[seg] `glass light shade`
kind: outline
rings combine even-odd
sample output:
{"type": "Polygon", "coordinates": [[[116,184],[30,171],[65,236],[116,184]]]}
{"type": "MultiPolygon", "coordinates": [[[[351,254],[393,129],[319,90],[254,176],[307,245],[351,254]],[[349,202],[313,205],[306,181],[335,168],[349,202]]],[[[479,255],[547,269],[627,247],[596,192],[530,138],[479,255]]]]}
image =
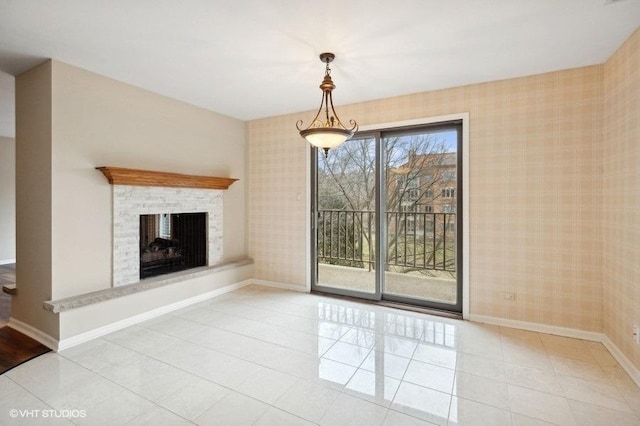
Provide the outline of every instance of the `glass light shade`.
{"type": "Polygon", "coordinates": [[[315,128],[311,128],[299,132],[311,145],[327,150],[338,146],[352,136],[353,132],[345,129],[325,127],[319,127],[315,128]]]}

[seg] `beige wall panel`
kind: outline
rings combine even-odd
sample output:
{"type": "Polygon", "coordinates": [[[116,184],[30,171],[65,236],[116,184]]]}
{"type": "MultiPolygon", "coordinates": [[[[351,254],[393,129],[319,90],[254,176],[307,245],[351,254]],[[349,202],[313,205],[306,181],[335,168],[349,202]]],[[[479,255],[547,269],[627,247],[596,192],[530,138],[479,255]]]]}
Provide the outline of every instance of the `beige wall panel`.
{"type": "Polygon", "coordinates": [[[59,338],[58,316],[42,309],[42,301],[52,299],[52,250],[51,213],[52,209],[51,194],[52,183],[51,166],[52,115],[51,106],[52,83],[51,79],[52,63],[48,61],[16,77],[16,249],[17,267],[16,274],[18,293],[12,297],[11,317],[54,337],[59,338]]]}
{"type": "Polygon", "coordinates": [[[605,91],[604,114],[602,207],[603,250],[604,331],[617,347],[640,369],[640,345],[633,343],[632,336],[633,324],[640,326],[640,28],[632,35],[606,63],[604,77],[605,91]]]}
{"type": "Polygon", "coordinates": [[[54,60],[53,65],[53,149],[52,153],[53,195],[53,298],[61,298],[110,287],[112,272],[112,202],[111,187],[95,166],[112,166],[199,175],[230,177],[241,179],[224,192],[224,260],[239,258],[246,255],[245,216],[245,126],[243,122],[149,92],[54,60]]]}

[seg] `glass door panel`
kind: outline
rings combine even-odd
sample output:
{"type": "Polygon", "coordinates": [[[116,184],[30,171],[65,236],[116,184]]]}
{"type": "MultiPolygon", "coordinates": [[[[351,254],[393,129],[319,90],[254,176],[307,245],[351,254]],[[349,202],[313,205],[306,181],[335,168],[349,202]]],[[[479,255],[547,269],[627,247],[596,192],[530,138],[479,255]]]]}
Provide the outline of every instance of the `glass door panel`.
{"type": "Polygon", "coordinates": [[[375,250],[376,224],[376,138],[354,138],[331,150],[328,156],[318,150],[316,160],[316,275],[315,287],[337,293],[351,295],[368,295],[367,298],[372,298],[378,293],[376,285],[375,250]]]}
{"type": "Polygon", "coordinates": [[[455,312],[462,312],[461,240],[462,220],[458,213],[462,211],[462,122],[457,121],[407,128],[375,131],[360,135],[331,150],[328,156],[313,149],[312,168],[313,208],[312,289],[329,293],[411,304],[455,312]]]}
{"type": "Polygon", "coordinates": [[[437,307],[458,304],[457,249],[458,245],[457,220],[459,187],[458,182],[458,148],[459,131],[454,128],[426,129],[416,132],[396,132],[383,134],[385,178],[385,210],[386,252],[384,256],[384,280],[383,297],[437,307]]]}

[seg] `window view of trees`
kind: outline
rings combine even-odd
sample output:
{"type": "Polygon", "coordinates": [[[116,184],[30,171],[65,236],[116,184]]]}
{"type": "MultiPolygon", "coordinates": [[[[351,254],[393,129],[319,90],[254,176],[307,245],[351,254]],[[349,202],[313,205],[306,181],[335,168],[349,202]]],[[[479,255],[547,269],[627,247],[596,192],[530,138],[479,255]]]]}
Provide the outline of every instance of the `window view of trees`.
{"type": "MultiPolygon", "coordinates": [[[[385,137],[383,141],[386,195],[384,210],[386,229],[385,271],[429,275],[455,272],[457,159],[455,140],[450,133],[434,132],[385,137]]],[[[329,156],[318,155],[318,258],[321,263],[373,270],[375,258],[375,192],[376,188],[375,163],[375,140],[371,138],[358,138],[350,141],[331,151],[329,156]]]]}

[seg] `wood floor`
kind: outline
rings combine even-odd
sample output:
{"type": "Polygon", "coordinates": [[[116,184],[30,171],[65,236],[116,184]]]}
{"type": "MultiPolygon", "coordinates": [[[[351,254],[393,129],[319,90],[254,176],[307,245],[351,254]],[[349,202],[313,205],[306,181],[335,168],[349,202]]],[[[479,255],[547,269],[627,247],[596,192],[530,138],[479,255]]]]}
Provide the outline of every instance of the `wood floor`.
{"type": "MultiPolygon", "coordinates": [[[[1,374],[22,363],[40,355],[50,351],[50,349],[31,338],[20,333],[5,325],[9,321],[11,304],[11,296],[0,291],[0,374],[1,374]]],[[[0,286],[7,284],[15,284],[15,264],[10,265],[0,265],[0,286]]]]}
{"type": "Polygon", "coordinates": [[[0,374],[1,374],[27,361],[50,351],[50,349],[31,338],[18,332],[7,326],[4,326],[0,328],[0,374]]]}

